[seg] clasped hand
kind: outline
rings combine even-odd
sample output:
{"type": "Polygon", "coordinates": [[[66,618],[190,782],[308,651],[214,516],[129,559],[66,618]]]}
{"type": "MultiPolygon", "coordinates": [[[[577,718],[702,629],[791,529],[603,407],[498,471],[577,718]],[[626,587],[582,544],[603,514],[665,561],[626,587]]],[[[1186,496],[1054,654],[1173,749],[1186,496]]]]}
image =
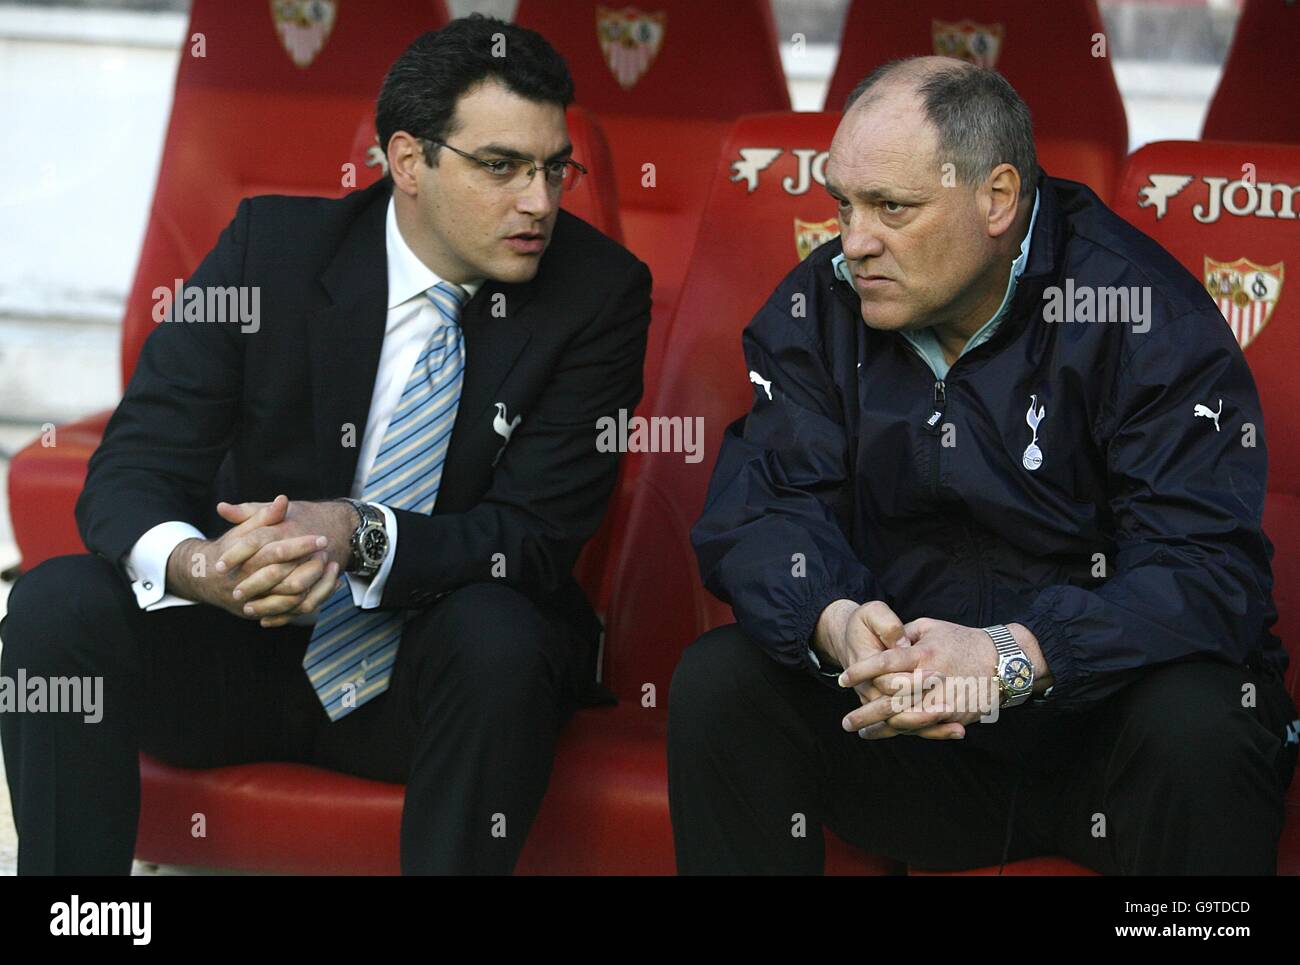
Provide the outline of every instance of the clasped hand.
{"type": "Polygon", "coordinates": [[[356,511],[342,501],[291,501],[282,494],[270,503],[217,503],[218,514],[234,526],[215,540],[188,540],[177,546],[168,565],[168,587],[187,597],[215,605],[246,619],[259,619],[263,627],[277,627],[289,622],[295,615],[313,612],[334,590],[350,553],[349,536],[355,527],[356,511]],[[193,565],[196,556],[204,558],[202,567],[193,565]]]}
{"type": "Polygon", "coordinates": [[[843,728],[869,740],[908,734],[933,739],[958,739],[965,736],[966,725],[996,713],[1000,693],[994,676],[998,654],[990,636],[982,630],[923,617],[904,625],[888,605],[878,600],[857,606],[848,601],[839,601],[837,612],[828,607],[818,631],[823,647],[844,669],[839,678],[840,686],[854,688],[862,705],[844,717],[843,728]]]}

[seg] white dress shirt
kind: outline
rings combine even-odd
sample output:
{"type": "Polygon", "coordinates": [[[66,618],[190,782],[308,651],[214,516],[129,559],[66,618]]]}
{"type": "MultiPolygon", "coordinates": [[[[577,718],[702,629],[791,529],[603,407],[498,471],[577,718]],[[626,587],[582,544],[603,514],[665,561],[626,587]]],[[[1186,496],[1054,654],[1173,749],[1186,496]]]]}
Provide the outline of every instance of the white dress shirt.
{"type": "MultiPolygon", "coordinates": [[[[386,221],[386,241],[388,296],[385,332],[367,421],[349,496],[359,499],[392,415],[416,361],[439,321],[437,310],[423,293],[442,280],[415,255],[406,243],[397,224],[394,201],[390,197],[386,221]]],[[[148,611],[195,603],[165,591],[167,559],[178,544],[188,538],[207,539],[199,529],[185,521],[167,521],[150,528],[135,543],[125,563],[139,607],[148,611]]],[[[355,605],[366,610],[378,606],[395,554],[398,535],[395,515],[383,504],[376,504],[383,513],[390,546],[385,561],[374,577],[369,579],[346,573],[355,605]]],[[[314,623],[317,613],[295,615],[291,623],[314,623]]],[[[481,284],[481,280],[460,285],[472,297],[481,284]]]]}

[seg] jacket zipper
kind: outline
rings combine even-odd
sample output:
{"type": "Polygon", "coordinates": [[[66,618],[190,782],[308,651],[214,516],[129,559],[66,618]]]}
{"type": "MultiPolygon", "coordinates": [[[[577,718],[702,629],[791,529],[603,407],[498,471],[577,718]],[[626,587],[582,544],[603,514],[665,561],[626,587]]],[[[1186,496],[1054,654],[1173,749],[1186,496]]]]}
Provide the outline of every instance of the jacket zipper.
{"type": "MultiPolygon", "coordinates": [[[[926,421],[927,428],[933,436],[941,434],[943,417],[946,410],[946,380],[938,378],[929,360],[909,339],[903,337],[904,341],[936,378],[933,385],[933,412],[926,421]]],[[[986,585],[983,558],[971,527],[967,524],[964,528],[972,550],[972,560],[976,575],[976,621],[982,626],[985,620],[985,607],[986,585]]],[[[931,464],[931,493],[937,500],[939,484],[941,440],[933,448],[931,464]]],[[[962,361],[958,358],[949,368],[949,377],[953,368],[962,361]]],[[[833,281],[832,286],[838,290],[838,286],[833,281]]]]}
{"type": "MultiPolygon", "coordinates": [[[[936,380],[934,384],[934,410],[927,421],[927,425],[933,435],[939,435],[942,431],[941,425],[946,407],[946,386],[944,380],[936,380]]],[[[942,440],[937,440],[932,450],[931,471],[931,493],[937,499],[938,495],[940,468],[940,451],[942,447],[942,440]]]]}

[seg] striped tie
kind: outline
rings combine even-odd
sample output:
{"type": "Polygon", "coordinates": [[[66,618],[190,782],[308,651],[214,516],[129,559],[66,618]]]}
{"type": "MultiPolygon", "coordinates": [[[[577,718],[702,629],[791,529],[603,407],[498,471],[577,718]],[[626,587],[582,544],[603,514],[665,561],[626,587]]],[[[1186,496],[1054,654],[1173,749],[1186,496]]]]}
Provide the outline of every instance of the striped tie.
{"type": "MultiPolygon", "coordinates": [[[[438,494],[445,457],[460,398],[464,366],[463,334],[457,320],[467,295],[463,288],[441,281],[425,293],[435,308],[439,319],[411,373],[389,423],[363,489],[362,501],[383,503],[391,508],[431,514],[438,494]]],[[[347,580],[322,606],[302,663],[331,721],[336,720],[387,690],[407,610],[362,610],[354,605],[347,580]]]]}

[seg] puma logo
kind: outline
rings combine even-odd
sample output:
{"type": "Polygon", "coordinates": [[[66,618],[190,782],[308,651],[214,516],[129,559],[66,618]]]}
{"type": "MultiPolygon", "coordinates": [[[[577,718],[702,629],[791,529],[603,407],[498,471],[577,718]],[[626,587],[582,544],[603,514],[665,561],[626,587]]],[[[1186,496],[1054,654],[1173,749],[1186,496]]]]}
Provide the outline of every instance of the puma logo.
{"type": "Polygon", "coordinates": [[[748,374],[750,382],[760,386],[765,392],[770,402],[772,399],[771,382],[762,378],[756,371],[750,370],[748,374]]]}
{"type": "Polygon", "coordinates": [[[1222,398],[1218,403],[1218,411],[1211,411],[1206,405],[1198,404],[1194,405],[1194,417],[1205,417],[1211,419],[1215,425],[1216,431],[1220,431],[1219,421],[1219,417],[1222,411],[1222,398]]]}

